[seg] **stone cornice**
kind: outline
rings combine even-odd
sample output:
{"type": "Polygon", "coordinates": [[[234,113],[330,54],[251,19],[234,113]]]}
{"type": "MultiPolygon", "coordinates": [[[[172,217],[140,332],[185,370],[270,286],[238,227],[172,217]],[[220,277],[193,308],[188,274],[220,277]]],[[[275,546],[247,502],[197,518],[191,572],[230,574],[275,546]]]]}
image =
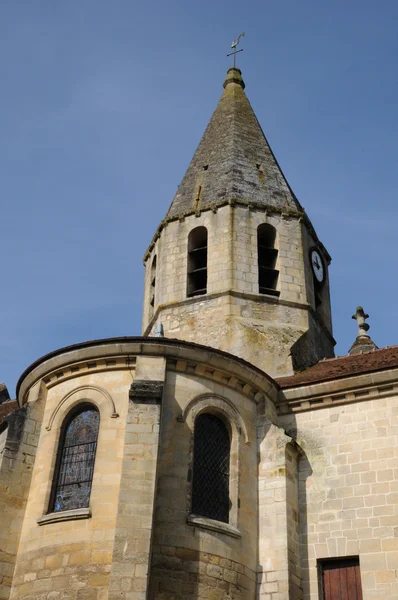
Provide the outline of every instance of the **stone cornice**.
{"type": "Polygon", "coordinates": [[[171,222],[178,221],[182,221],[187,217],[195,215],[199,217],[201,213],[210,211],[215,212],[220,208],[227,206],[242,206],[251,209],[256,209],[261,210],[268,214],[279,214],[285,218],[293,218],[302,220],[314,238],[317,244],[321,247],[328,264],[332,261],[328,252],[324,246],[320,241],[310,220],[304,210],[300,211],[288,210],[258,202],[248,201],[242,198],[233,198],[231,199],[225,199],[208,204],[200,208],[200,212],[194,209],[163,219],[159,225],[144,255],[143,261],[144,265],[163,229],[171,222]]]}
{"type": "Polygon", "coordinates": [[[205,378],[239,392],[255,402],[259,403],[264,401],[264,390],[259,387],[238,376],[230,371],[222,370],[209,366],[206,364],[184,360],[168,360],[167,365],[168,369],[177,372],[205,378]]]}
{"type": "Polygon", "coordinates": [[[94,359],[78,362],[62,367],[51,372],[43,378],[43,383],[46,385],[47,389],[51,389],[54,385],[75,377],[87,374],[98,372],[121,370],[126,370],[126,368],[135,369],[135,357],[128,356],[123,356],[94,359]]]}
{"type": "MultiPolygon", "coordinates": [[[[219,373],[233,375],[237,380],[237,389],[243,384],[242,390],[247,386],[245,393],[251,388],[261,395],[264,394],[276,401],[277,396],[278,384],[265,373],[256,367],[244,360],[217,349],[193,343],[164,338],[126,337],[91,341],[60,349],[43,357],[31,365],[22,375],[17,385],[17,394],[20,406],[26,402],[29,389],[38,381],[42,379],[46,386],[50,387],[61,381],[86,373],[106,370],[125,369],[133,370],[135,366],[135,357],[139,355],[154,356],[163,356],[170,362],[186,361],[196,367],[200,365],[205,367],[204,372],[208,371],[208,376],[217,378],[219,373]]],[[[258,395],[258,401],[262,401],[258,395]]]]}
{"type": "Polygon", "coordinates": [[[173,308],[192,304],[200,302],[212,300],[224,296],[229,296],[246,300],[250,300],[259,304],[276,304],[292,308],[296,308],[309,311],[314,320],[317,322],[322,331],[335,346],[336,342],[331,334],[321,321],[320,317],[312,307],[307,303],[302,303],[285,300],[282,298],[265,294],[257,294],[234,291],[235,290],[224,290],[224,291],[207,294],[190,298],[186,298],[182,300],[168,304],[164,304],[158,305],[152,317],[143,334],[145,336],[149,335],[154,324],[157,320],[160,312],[172,306],[173,308]]]}
{"type": "Polygon", "coordinates": [[[398,394],[398,369],[387,370],[363,374],[356,376],[322,382],[279,391],[279,397],[277,403],[277,413],[281,415],[315,410],[340,405],[390,397],[398,394]]]}

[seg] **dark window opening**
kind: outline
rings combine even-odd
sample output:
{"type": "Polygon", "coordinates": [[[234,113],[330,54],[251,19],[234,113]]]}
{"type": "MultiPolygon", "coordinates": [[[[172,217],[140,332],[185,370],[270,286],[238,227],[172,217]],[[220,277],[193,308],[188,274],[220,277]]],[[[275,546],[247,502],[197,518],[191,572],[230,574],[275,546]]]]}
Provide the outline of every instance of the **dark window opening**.
{"type": "Polygon", "coordinates": [[[100,417],[97,409],[91,405],[80,406],[78,412],[74,411],[67,419],[62,428],[50,506],[50,512],[59,512],[74,509],[88,507],[91,491],[100,417]]]}
{"type": "Polygon", "coordinates": [[[316,285],[315,290],[315,308],[317,312],[320,308],[322,303],[321,295],[321,291],[316,285]]]}
{"type": "Polygon", "coordinates": [[[207,228],[200,226],[191,231],[188,238],[188,266],[187,289],[187,296],[190,297],[207,293],[207,228]]]}
{"type": "Polygon", "coordinates": [[[153,310],[155,302],[156,279],[156,269],[157,259],[156,254],[153,259],[151,267],[150,280],[150,300],[151,312],[153,315],[153,310]]]}
{"type": "Polygon", "coordinates": [[[323,600],[341,600],[346,598],[350,600],[363,600],[359,561],[358,557],[352,558],[343,558],[322,560],[318,562],[319,586],[320,598],[323,600]]]}
{"type": "Polygon", "coordinates": [[[205,517],[228,523],[230,506],[229,491],[230,445],[230,439],[228,431],[222,420],[212,414],[204,413],[195,419],[192,495],[192,514],[205,517]]]}
{"type": "Polygon", "coordinates": [[[208,169],[208,165],[204,165],[203,168],[204,171],[207,171],[208,169]]]}
{"type": "Polygon", "coordinates": [[[259,285],[259,293],[279,296],[279,291],[277,291],[279,272],[276,268],[275,269],[278,255],[278,251],[275,247],[276,231],[274,227],[268,224],[261,224],[258,228],[257,232],[258,250],[258,263],[259,285]]]}

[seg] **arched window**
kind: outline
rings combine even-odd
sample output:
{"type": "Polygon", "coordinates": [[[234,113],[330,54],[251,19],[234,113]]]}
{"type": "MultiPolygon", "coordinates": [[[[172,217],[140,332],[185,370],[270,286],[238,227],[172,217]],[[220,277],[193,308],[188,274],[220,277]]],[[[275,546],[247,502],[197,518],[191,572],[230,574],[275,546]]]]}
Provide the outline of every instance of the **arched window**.
{"type": "Polygon", "coordinates": [[[88,507],[91,491],[96,451],[100,417],[98,411],[93,405],[81,405],[66,418],[62,428],[50,506],[50,512],[55,512],[88,507]]]}
{"type": "Polygon", "coordinates": [[[205,517],[228,523],[230,506],[229,489],[230,459],[230,438],[229,433],[223,421],[215,415],[207,413],[202,413],[196,418],[194,426],[194,447],[192,493],[192,514],[205,517]]]}
{"type": "Polygon", "coordinates": [[[275,269],[278,253],[278,251],[275,247],[276,231],[274,227],[268,224],[261,224],[257,230],[258,254],[258,270],[259,292],[263,294],[279,295],[279,292],[276,290],[278,281],[279,271],[275,269]]]}
{"type": "Polygon", "coordinates": [[[154,309],[155,302],[156,280],[156,273],[157,259],[156,255],[155,255],[152,261],[150,277],[150,317],[152,317],[154,309]]]}
{"type": "Polygon", "coordinates": [[[191,231],[188,237],[188,265],[187,288],[187,296],[190,297],[207,293],[207,229],[203,226],[199,226],[191,231]]]}

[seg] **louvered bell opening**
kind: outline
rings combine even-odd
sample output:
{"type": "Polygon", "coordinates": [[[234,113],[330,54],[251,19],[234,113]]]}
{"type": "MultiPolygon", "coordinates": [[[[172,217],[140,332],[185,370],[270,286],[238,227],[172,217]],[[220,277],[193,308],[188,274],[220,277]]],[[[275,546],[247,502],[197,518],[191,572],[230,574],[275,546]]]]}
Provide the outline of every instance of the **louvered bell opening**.
{"type": "Polygon", "coordinates": [[[280,292],[276,289],[278,284],[279,271],[275,268],[279,251],[274,246],[275,244],[276,232],[275,228],[268,224],[261,224],[258,228],[258,273],[259,293],[279,296],[280,292]]]}
{"type": "Polygon", "coordinates": [[[150,284],[150,305],[153,309],[155,302],[156,279],[156,273],[157,259],[156,254],[153,259],[151,267],[150,284]]]}
{"type": "Polygon", "coordinates": [[[187,294],[188,297],[205,294],[207,293],[207,229],[201,226],[196,228],[190,232],[188,240],[188,261],[187,294]]]}

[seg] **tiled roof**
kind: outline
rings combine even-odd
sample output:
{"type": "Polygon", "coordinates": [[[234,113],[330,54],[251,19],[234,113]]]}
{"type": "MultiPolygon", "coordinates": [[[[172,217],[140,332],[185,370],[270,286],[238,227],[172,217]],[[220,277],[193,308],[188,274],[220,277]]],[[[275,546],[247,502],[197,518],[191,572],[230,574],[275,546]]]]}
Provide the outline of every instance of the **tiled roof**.
{"type": "Polygon", "coordinates": [[[320,382],[363,374],[398,367],[398,346],[393,346],[363,353],[323,360],[304,371],[293,376],[286,377],[275,379],[281,388],[289,388],[307,385],[320,382]]]}

